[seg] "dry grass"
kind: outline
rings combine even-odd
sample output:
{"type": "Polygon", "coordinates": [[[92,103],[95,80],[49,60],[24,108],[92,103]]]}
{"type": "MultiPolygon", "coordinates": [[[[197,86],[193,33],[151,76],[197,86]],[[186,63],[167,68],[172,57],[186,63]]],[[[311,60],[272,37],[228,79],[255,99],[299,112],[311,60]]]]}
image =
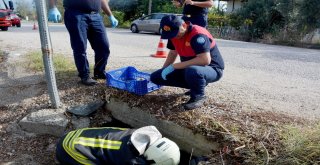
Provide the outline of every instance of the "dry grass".
{"type": "Polygon", "coordinates": [[[0,63],[4,61],[4,52],[0,50],[0,63]]]}
{"type": "MultiPolygon", "coordinates": [[[[57,54],[53,56],[53,61],[55,69],[58,72],[66,72],[75,71],[76,69],[74,62],[72,60],[61,54],[57,54]]],[[[45,71],[44,70],[43,56],[41,52],[29,52],[31,53],[27,53],[26,57],[28,60],[25,65],[26,65],[27,68],[37,72],[45,71]]]]}
{"type": "Polygon", "coordinates": [[[214,107],[211,109],[206,108],[184,112],[181,108],[180,104],[185,100],[185,96],[172,91],[163,89],[144,96],[136,96],[119,90],[107,88],[107,93],[113,97],[127,103],[132,107],[138,107],[160,119],[172,121],[184,127],[189,128],[196,132],[206,136],[209,140],[213,140],[221,144],[220,151],[216,151],[211,155],[209,155],[210,159],[209,164],[289,164],[319,164],[320,158],[320,124],[316,126],[310,127],[311,122],[304,119],[290,116],[273,112],[253,112],[249,113],[243,112],[235,116],[231,116],[227,113],[231,111],[227,105],[214,107]],[[214,111],[219,111],[220,115],[211,116],[214,111]]]}
{"type": "MultiPolygon", "coordinates": [[[[311,127],[309,123],[307,124],[295,118],[294,119],[283,114],[279,114],[272,112],[246,113],[244,112],[235,117],[229,114],[232,110],[228,109],[228,105],[218,105],[212,100],[213,109],[208,108],[185,112],[181,108],[180,104],[188,99],[184,96],[176,93],[184,93],[181,91],[163,90],[156,91],[143,97],[134,95],[111,88],[103,88],[110,96],[117,98],[129,104],[129,106],[142,108],[160,119],[173,121],[180,125],[191,129],[208,137],[208,139],[217,141],[221,143],[220,151],[214,153],[210,156],[212,164],[279,164],[283,165],[314,164],[320,164],[320,123],[311,127]],[[219,115],[212,116],[211,112],[220,111],[219,115]]],[[[67,77],[69,73],[75,73],[76,71],[73,61],[61,55],[55,55],[54,60],[55,70],[63,76],[67,77]]],[[[39,71],[43,71],[42,53],[38,52],[28,53],[28,68],[39,71]]],[[[105,95],[100,88],[101,93],[94,97],[105,95]]],[[[64,78],[61,84],[68,84],[64,78]]]]}
{"type": "Polygon", "coordinates": [[[302,127],[296,126],[285,126],[280,135],[281,139],[280,141],[283,147],[278,157],[275,161],[276,164],[300,165],[315,164],[320,164],[320,123],[313,126],[306,126],[302,127]]]}
{"type": "MultiPolygon", "coordinates": [[[[70,58],[62,54],[54,54],[52,60],[53,58],[53,63],[56,76],[58,80],[61,79],[69,79],[69,78],[74,76],[77,74],[77,70],[75,65],[73,59],[70,58]]],[[[29,70],[36,72],[44,72],[44,65],[42,52],[37,52],[39,51],[35,52],[31,52],[27,53],[26,58],[26,60],[22,62],[23,67],[29,70]]]]}

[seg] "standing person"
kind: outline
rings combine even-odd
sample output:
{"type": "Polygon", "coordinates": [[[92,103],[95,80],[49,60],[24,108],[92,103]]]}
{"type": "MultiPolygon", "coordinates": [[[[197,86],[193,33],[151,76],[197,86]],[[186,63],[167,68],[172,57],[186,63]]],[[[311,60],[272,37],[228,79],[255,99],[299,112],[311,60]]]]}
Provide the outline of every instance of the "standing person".
{"type": "Polygon", "coordinates": [[[208,20],[208,8],[212,7],[213,5],[213,1],[211,0],[173,0],[172,2],[174,6],[179,7],[183,7],[183,17],[182,17],[184,21],[188,21],[195,25],[198,25],[206,28],[208,25],[207,18],[208,20]]]}
{"type": "Polygon", "coordinates": [[[162,137],[161,133],[153,126],[148,126],[137,129],[132,129],[108,127],[96,128],[86,128],[73,131],[70,132],[61,138],[57,145],[56,152],[56,157],[59,162],[64,165],[79,165],[83,164],[90,165],[149,165],[153,164],[166,165],[177,165],[180,160],[180,153],[179,148],[176,143],[166,138],[162,137]]]}
{"type": "Polygon", "coordinates": [[[170,50],[167,58],[162,68],[152,73],[150,78],[153,83],[160,85],[165,85],[189,89],[191,90],[185,94],[190,95],[190,100],[183,106],[187,110],[195,109],[203,106],[205,99],[205,87],[210,83],[217,81],[222,77],[224,66],[224,62],[217,45],[211,34],[204,28],[197,25],[193,25],[190,23],[185,23],[180,17],[173,15],[169,15],[164,17],[163,17],[160,23],[160,27],[162,30],[161,39],[170,39],[166,47],[170,50]],[[180,62],[174,63],[178,55],[180,56],[180,62]]]}
{"type": "MultiPolygon", "coordinates": [[[[108,58],[110,53],[108,40],[105,28],[102,17],[99,13],[101,8],[109,17],[112,27],[116,27],[118,23],[117,19],[113,16],[108,4],[110,0],[63,0],[63,5],[65,9],[64,17],[65,25],[69,33],[70,37],[71,46],[73,50],[74,59],[78,71],[78,75],[81,79],[81,83],[89,86],[94,85],[98,82],[94,79],[105,79],[105,75],[104,73],[108,58]],[[87,55],[86,51],[87,47],[87,41],[88,39],[95,54],[94,78],[93,80],[90,76],[89,64],[87,59],[87,55]]],[[[48,17],[49,21],[57,22],[60,21],[61,15],[56,6],[55,5],[56,0],[50,0],[50,6],[49,15],[48,17]]]]}

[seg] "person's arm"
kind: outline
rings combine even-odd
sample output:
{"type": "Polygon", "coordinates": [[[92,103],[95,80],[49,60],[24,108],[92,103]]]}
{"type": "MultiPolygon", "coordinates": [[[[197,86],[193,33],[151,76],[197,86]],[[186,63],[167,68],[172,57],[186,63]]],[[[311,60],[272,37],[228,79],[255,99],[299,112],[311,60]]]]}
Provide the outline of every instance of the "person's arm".
{"type": "Polygon", "coordinates": [[[209,64],[211,59],[210,56],[210,54],[208,52],[199,54],[194,59],[187,61],[173,64],[174,61],[177,56],[176,51],[172,50],[171,50],[166,61],[164,65],[163,69],[161,73],[161,77],[165,80],[167,80],[167,75],[171,73],[176,69],[183,69],[189,66],[193,65],[197,65],[204,66],[209,64]]]}
{"type": "Polygon", "coordinates": [[[111,10],[109,6],[109,0],[101,0],[101,7],[102,9],[109,17],[111,24],[112,27],[116,27],[118,25],[118,21],[113,15],[111,10]]]}
{"type": "Polygon", "coordinates": [[[163,64],[163,68],[164,68],[174,63],[177,57],[177,52],[174,50],[170,50],[166,59],[165,63],[163,64]]]}
{"type": "Polygon", "coordinates": [[[192,48],[196,54],[196,57],[190,60],[174,64],[173,67],[176,69],[182,69],[187,67],[193,65],[205,66],[210,64],[211,60],[210,47],[211,49],[211,43],[210,39],[206,35],[200,34],[198,34],[191,39],[190,43],[192,48]]]}
{"type": "Polygon", "coordinates": [[[211,57],[209,52],[205,52],[205,53],[198,54],[197,57],[194,58],[190,60],[178,63],[173,64],[173,67],[176,69],[183,69],[193,65],[205,66],[210,64],[211,60],[211,57]]]}
{"type": "Polygon", "coordinates": [[[209,8],[213,6],[214,4],[212,0],[202,1],[201,2],[199,1],[185,0],[185,4],[192,5],[204,8],[209,8]]]}
{"type": "Polygon", "coordinates": [[[109,6],[109,0],[101,0],[101,7],[104,12],[109,16],[112,16],[112,12],[109,6]]]}

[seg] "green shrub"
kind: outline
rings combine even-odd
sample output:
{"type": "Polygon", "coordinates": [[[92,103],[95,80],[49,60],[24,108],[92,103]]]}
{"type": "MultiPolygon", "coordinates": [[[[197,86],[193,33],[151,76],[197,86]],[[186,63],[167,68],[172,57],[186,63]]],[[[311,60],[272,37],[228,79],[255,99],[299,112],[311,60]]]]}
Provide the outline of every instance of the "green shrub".
{"type": "Polygon", "coordinates": [[[320,5],[319,0],[303,0],[305,1],[301,1],[299,7],[298,5],[298,10],[299,14],[297,16],[298,26],[299,30],[304,31],[302,32],[306,33],[310,32],[317,28],[320,28],[320,5]]]}
{"type": "MultiPolygon", "coordinates": [[[[115,18],[119,21],[118,23],[118,27],[121,27],[125,21],[124,19],[125,15],[125,13],[120,11],[114,11],[112,12],[115,18]]],[[[110,27],[111,27],[111,22],[110,24],[109,16],[104,13],[102,14],[103,18],[103,19],[105,26],[110,27]]]]}
{"type": "Polygon", "coordinates": [[[228,14],[229,20],[229,24],[230,26],[235,28],[235,29],[239,30],[240,28],[243,24],[243,20],[239,15],[233,13],[229,15],[228,14]]]}
{"type": "Polygon", "coordinates": [[[123,24],[119,27],[124,28],[130,28],[131,24],[131,21],[127,21],[123,22],[123,24]]]}
{"type": "Polygon", "coordinates": [[[230,16],[232,24],[232,26],[237,27],[242,23],[242,24],[248,32],[248,35],[252,38],[263,38],[264,35],[270,32],[274,29],[273,25],[274,26],[282,28],[283,24],[283,17],[279,11],[275,8],[277,4],[276,5],[275,1],[255,0],[257,1],[249,1],[245,3],[244,3],[243,7],[238,10],[235,14],[230,16]]]}
{"type": "Polygon", "coordinates": [[[209,13],[208,16],[208,25],[211,27],[221,27],[229,25],[229,17],[224,15],[218,15],[213,13],[209,13]]]}

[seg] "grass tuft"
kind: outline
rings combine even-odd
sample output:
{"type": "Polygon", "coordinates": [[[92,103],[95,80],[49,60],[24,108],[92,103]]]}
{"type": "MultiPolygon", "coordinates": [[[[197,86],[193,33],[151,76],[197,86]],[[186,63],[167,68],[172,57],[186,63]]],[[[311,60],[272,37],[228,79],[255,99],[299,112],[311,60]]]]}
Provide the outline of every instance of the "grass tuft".
{"type": "MultiPolygon", "coordinates": [[[[65,72],[76,71],[76,68],[74,63],[72,59],[68,58],[65,56],[61,54],[57,54],[53,56],[54,69],[55,67],[56,72],[65,72]]],[[[25,65],[27,65],[27,68],[31,69],[31,70],[39,72],[44,70],[43,56],[41,52],[31,52],[27,54],[27,58],[28,60],[25,65]]]]}
{"type": "Polygon", "coordinates": [[[5,59],[4,55],[6,54],[4,52],[0,50],[0,63],[4,61],[5,59]]]}
{"type": "MultiPolygon", "coordinates": [[[[74,76],[77,72],[73,59],[65,56],[66,55],[60,54],[54,54],[53,57],[53,63],[57,79],[67,79],[74,76]]],[[[37,51],[35,52],[30,52],[26,54],[26,60],[22,63],[23,67],[29,70],[36,72],[44,72],[44,65],[42,52],[37,51]]]]}
{"type": "Polygon", "coordinates": [[[280,134],[282,145],[283,143],[283,149],[277,160],[277,164],[288,164],[295,165],[320,164],[320,123],[318,124],[317,124],[313,127],[302,127],[290,126],[286,126],[284,131],[280,134]]]}

